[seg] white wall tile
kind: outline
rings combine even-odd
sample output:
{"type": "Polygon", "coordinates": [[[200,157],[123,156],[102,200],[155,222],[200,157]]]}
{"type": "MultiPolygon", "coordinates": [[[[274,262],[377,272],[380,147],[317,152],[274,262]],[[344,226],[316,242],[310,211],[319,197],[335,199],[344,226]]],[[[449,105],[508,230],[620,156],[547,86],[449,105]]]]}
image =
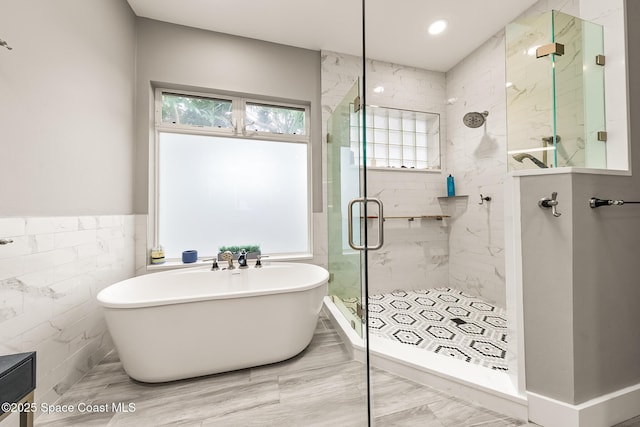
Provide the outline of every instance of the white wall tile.
{"type": "Polygon", "coordinates": [[[79,222],[79,229],[82,230],[96,229],[98,224],[98,220],[97,217],[93,216],[82,216],[78,218],[79,222]]]}
{"type": "Polygon", "coordinates": [[[21,236],[25,234],[26,225],[24,218],[0,218],[0,238],[8,238],[16,236],[21,236]]]}
{"type": "Polygon", "coordinates": [[[32,251],[29,238],[25,235],[20,236],[15,236],[11,238],[13,241],[12,243],[0,246],[0,259],[7,259],[25,255],[30,254],[32,251]]]}
{"type": "Polygon", "coordinates": [[[457,194],[466,194],[470,198],[457,201],[450,224],[449,257],[449,280],[450,286],[472,294],[481,296],[500,307],[506,307],[506,293],[504,275],[504,206],[502,198],[504,178],[507,172],[506,161],[506,136],[505,61],[504,32],[501,31],[482,45],[447,73],[447,99],[456,99],[447,108],[448,123],[447,130],[447,172],[454,176],[457,194]],[[462,121],[463,115],[471,111],[489,112],[484,126],[475,129],[467,128],[462,121]],[[492,197],[491,201],[479,206],[480,194],[492,197]]]}
{"type": "Polygon", "coordinates": [[[0,218],[0,229],[17,235],[13,243],[0,248],[0,333],[0,354],[37,350],[38,354],[38,386],[36,394],[37,401],[51,403],[113,347],[95,297],[100,290],[113,283],[133,276],[135,263],[134,215],[107,215],[109,216],[0,218]]]}

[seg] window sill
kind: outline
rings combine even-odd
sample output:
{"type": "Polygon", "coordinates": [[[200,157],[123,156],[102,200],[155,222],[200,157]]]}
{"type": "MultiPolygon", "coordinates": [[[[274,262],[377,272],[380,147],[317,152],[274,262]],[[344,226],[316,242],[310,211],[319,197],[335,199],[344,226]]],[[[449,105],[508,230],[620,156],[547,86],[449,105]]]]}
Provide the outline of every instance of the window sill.
{"type": "MultiPolygon", "coordinates": [[[[161,264],[147,264],[146,268],[147,272],[158,272],[177,269],[188,268],[193,268],[207,266],[211,266],[213,257],[210,258],[204,258],[207,260],[199,260],[193,263],[184,263],[178,259],[169,259],[161,264]]],[[[264,264],[267,264],[271,262],[286,261],[299,261],[312,260],[314,255],[307,253],[303,254],[275,255],[263,255],[260,261],[264,264]]],[[[224,262],[219,261],[219,265],[221,263],[221,267],[224,268],[224,262]]],[[[253,260],[249,260],[249,266],[253,265],[253,260]]]]}

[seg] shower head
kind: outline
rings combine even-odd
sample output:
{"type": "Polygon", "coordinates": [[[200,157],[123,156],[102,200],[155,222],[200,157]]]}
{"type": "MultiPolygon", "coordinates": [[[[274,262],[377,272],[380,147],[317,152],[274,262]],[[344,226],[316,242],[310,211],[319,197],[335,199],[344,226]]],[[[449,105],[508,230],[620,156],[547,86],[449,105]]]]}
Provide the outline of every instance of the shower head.
{"type": "Polygon", "coordinates": [[[521,163],[522,163],[525,158],[527,158],[531,160],[534,164],[540,168],[549,168],[546,164],[542,162],[532,155],[528,153],[520,153],[512,155],[513,159],[521,163]]]}
{"type": "Polygon", "coordinates": [[[482,113],[478,112],[470,112],[464,115],[463,122],[467,127],[472,128],[478,128],[484,124],[488,115],[488,111],[483,111],[482,113]]]}

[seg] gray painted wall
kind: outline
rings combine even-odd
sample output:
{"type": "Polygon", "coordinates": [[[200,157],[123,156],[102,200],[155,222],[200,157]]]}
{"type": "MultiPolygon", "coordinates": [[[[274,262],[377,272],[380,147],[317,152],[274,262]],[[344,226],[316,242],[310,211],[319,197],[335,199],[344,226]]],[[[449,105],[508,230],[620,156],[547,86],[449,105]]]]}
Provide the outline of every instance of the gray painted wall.
{"type": "Polygon", "coordinates": [[[525,350],[526,360],[526,383],[528,391],[569,402],[573,401],[574,382],[573,303],[573,269],[572,242],[573,236],[571,202],[571,174],[522,177],[520,184],[520,199],[522,247],[525,350]],[[552,217],[551,212],[537,207],[538,200],[544,196],[550,196],[553,191],[558,191],[560,217],[552,217]]]}
{"type": "MultiPolygon", "coordinates": [[[[640,327],[640,278],[639,274],[640,234],[640,207],[636,205],[627,205],[620,207],[604,207],[593,209],[587,207],[587,200],[592,196],[630,200],[640,200],[640,183],[637,176],[629,178],[579,175],[573,179],[573,201],[574,315],[576,401],[580,402],[627,386],[640,383],[640,327]]],[[[632,140],[638,138],[640,129],[632,125],[632,140]]],[[[640,159],[637,152],[633,162],[638,168],[640,159]]]]}
{"type": "MultiPolygon", "coordinates": [[[[125,0],[0,0],[0,36],[14,48],[10,51],[0,48],[0,237],[14,239],[13,243],[0,248],[0,354],[38,351],[36,402],[52,404],[111,350],[113,346],[95,296],[103,288],[115,282],[132,277],[134,272],[134,217],[130,214],[133,210],[133,159],[135,48],[135,17],[125,0]]],[[[16,415],[13,425],[10,417],[2,426],[18,425],[16,415]]]]}
{"type": "MultiPolygon", "coordinates": [[[[636,205],[590,209],[587,203],[591,196],[610,199],[640,200],[640,177],[637,173],[630,177],[579,174],[521,177],[524,299],[527,390],[575,404],[640,382],[640,309],[640,293],[638,263],[640,248],[640,207],[636,205]],[[562,217],[554,218],[534,205],[535,199],[557,190],[562,217]]],[[[640,38],[640,27],[632,24],[640,20],[640,2],[626,0],[627,53],[631,165],[636,170],[640,170],[640,151],[636,146],[640,137],[640,124],[636,118],[640,115],[640,52],[635,45],[640,38]]]]}
{"type": "Polygon", "coordinates": [[[88,2],[69,0],[33,0],[28,2],[3,0],[0,4],[0,37],[13,47],[13,51],[0,50],[0,173],[0,216],[37,216],[132,213],[133,175],[133,105],[135,62],[135,21],[133,13],[125,1],[99,0],[88,2]]]}
{"type": "Polygon", "coordinates": [[[138,38],[136,111],[138,116],[136,135],[136,158],[135,213],[148,213],[149,161],[149,148],[153,141],[153,129],[151,97],[151,86],[154,82],[160,85],[187,86],[196,89],[275,97],[310,103],[311,107],[314,211],[322,211],[320,77],[320,52],[191,28],[142,18],[137,18],[138,38]]]}

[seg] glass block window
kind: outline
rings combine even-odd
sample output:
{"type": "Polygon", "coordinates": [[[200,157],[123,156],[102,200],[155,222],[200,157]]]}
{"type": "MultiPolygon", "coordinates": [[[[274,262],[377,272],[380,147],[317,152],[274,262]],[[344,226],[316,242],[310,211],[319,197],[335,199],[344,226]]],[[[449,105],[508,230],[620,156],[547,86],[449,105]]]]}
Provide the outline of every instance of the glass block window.
{"type": "MultiPolygon", "coordinates": [[[[368,106],[366,110],[366,135],[367,153],[366,166],[372,168],[399,169],[440,170],[440,157],[439,114],[433,113],[368,106]]],[[[360,159],[363,159],[363,149],[358,138],[358,113],[352,113],[351,121],[352,125],[352,138],[351,147],[353,152],[358,154],[360,159]]]]}

